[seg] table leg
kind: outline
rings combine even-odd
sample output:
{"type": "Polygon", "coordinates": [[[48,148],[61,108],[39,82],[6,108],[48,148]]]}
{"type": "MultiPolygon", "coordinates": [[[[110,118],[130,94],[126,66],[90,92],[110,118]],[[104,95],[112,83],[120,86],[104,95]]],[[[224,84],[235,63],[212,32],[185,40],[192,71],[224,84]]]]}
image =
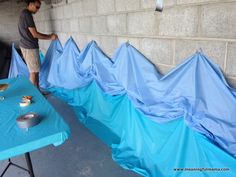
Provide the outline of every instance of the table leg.
{"type": "Polygon", "coordinates": [[[10,166],[14,166],[18,168],[28,172],[30,175],[30,177],[34,177],[34,174],[31,161],[29,153],[27,153],[25,154],[26,160],[26,164],[27,162],[28,169],[27,169],[16,164],[11,161],[11,159],[8,159],[8,163],[6,167],[0,175],[0,177],[3,177],[6,172],[9,168],[10,166]]]}
{"type": "Polygon", "coordinates": [[[25,156],[27,165],[29,171],[30,177],[36,177],[34,175],[33,168],[30,156],[29,152],[27,152],[26,154],[25,152],[25,156]]]}
{"type": "Polygon", "coordinates": [[[10,160],[9,158],[8,163],[6,167],[2,173],[0,177],[3,177],[7,170],[10,166],[11,165],[10,160]]]}

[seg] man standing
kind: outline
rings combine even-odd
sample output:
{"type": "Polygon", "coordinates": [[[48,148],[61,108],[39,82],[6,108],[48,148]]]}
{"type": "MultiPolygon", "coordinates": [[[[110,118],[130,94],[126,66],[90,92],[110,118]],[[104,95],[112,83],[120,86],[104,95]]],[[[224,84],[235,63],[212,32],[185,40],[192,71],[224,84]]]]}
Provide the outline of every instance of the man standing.
{"type": "Polygon", "coordinates": [[[33,18],[32,14],[33,14],[37,13],[40,8],[41,4],[41,0],[27,0],[27,8],[22,11],[20,15],[18,26],[19,34],[20,32],[20,48],[25,61],[29,70],[30,76],[30,80],[38,89],[39,87],[39,77],[40,65],[39,48],[38,39],[53,40],[58,39],[57,35],[53,33],[48,35],[49,34],[43,34],[37,31],[33,18]]]}

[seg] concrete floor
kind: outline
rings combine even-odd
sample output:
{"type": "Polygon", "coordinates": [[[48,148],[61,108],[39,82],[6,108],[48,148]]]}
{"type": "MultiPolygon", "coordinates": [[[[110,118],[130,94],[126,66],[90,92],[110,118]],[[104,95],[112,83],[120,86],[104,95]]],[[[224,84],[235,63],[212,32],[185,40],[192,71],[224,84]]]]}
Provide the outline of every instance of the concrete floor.
{"type": "MultiPolygon", "coordinates": [[[[62,116],[71,128],[71,135],[65,143],[58,147],[50,146],[31,152],[31,157],[34,169],[35,177],[139,177],[139,175],[131,171],[126,170],[122,168],[112,160],[111,155],[111,149],[108,147],[86,128],[78,121],[72,109],[67,105],[65,103],[50,95],[48,97],[49,101],[62,116]]],[[[28,173],[12,166],[11,166],[7,172],[3,177],[29,177],[28,173]]],[[[20,165],[25,167],[25,161],[24,156],[19,156],[12,159],[12,161],[20,165]]],[[[6,161],[0,161],[0,174],[6,165],[6,161]]]]}

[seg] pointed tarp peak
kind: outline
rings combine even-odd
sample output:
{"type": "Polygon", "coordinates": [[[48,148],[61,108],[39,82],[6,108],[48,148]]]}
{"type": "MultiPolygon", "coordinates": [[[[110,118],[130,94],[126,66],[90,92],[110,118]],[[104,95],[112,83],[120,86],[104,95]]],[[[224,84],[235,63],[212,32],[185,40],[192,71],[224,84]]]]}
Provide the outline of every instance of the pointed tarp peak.
{"type": "Polygon", "coordinates": [[[66,42],[64,46],[64,50],[72,49],[73,47],[73,50],[78,50],[78,53],[80,53],[80,49],[78,47],[76,43],[72,37],[70,37],[66,42]]]}
{"type": "Polygon", "coordinates": [[[48,82],[55,86],[65,88],[71,89],[80,87],[80,83],[78,81],[80,80],[78,75],[77,72],[79,72],[79,60],[78,60],[80,53],[80,51],[78,47],[72,37],[67,40],[67,41],[62,52],[62,53],[55,55],[52,56],[52,61],[53,65],[51,65],[50,70],[48,74],[48,82]],[[59,74],[62,73],[64,74],[59,74]]]}

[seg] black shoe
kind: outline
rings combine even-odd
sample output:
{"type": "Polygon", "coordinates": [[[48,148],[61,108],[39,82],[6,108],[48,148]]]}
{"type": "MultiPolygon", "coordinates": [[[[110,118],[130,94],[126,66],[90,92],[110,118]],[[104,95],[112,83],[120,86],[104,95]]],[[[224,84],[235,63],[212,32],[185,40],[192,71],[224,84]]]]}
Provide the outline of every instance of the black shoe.
{"type": "Polygon", "coordinates": [[[44,96],[46,96],[50,94],[51,93],[45,90],[41,89],[40,88],[40,93],[44,96]]]}

